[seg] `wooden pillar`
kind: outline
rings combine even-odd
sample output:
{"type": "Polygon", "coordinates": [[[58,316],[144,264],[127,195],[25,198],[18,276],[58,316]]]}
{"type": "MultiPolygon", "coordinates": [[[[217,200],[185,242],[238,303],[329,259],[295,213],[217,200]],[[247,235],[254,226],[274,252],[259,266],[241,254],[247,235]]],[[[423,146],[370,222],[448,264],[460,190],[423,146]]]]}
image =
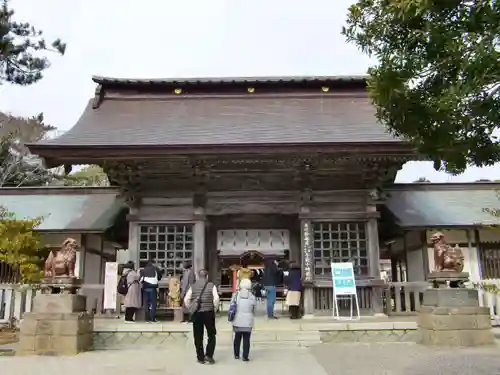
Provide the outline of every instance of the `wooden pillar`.
{"type": "Polygon", "coordinates": [[[388,247],[390,256],[391,266],[391,281],[393,282],[397,282],[398,280],[398,261],[397,257],[393,254],[392,243],[388,245],[388,247]]]}
{"type": "Polygon", "coordinates": [[[376,218],[370,218],[367,223],[368,248],[369,266],[369,276],[376,279],[380,279],[380,251],[379,244],[378,227],[378,223],[376,218]]]}
{"type": "MultiPolygon", "coordinates": [[[[129,230],[128,253],[128,261],[133,261],[137,270],[140,266],[139,249],[138,250],[139,242],[139,225],[137,222],[138,208],[134,207],[130,207],[129,210],[128,220],[129,222],[129,230]]],[[[138,310],[135,315],[135,320],[139,322],[141,321],[145,321],[146,317],[144,305],[138,310]]]]}
{"type": "Polygon", "coordinates": [[[482,280],[484,279],[484,271],[482,268],[482,264],[481,260],[482,258],[481,253],[481,249],[480,234],[478,228],[474,229],[474,241],[476,249],[478,263],[479,275],[479,279],[482,280]]]}
{"type": "Polygon", "coordinates": [[[311,220],[301,220],[301,254],[302,276],[304,287],[304,313],[305,317],[310,317],[314,312],[314,278],[313,249],[312,226],[311,220]]]}
{"type": "Polygon", "coordinates": [[[194,245],[193,264],[193,268],[196,273],[201,270],[205,268],[205,222],[204,218],[199,220],[195,221],[194,226],[194,245]]]}
{"type": "Polygon", "coordinates": [[[99,275],[99,284],[104,284],[104,267],[105,263],[104,258],[104,242],[103,235],[99,235],[99,245],[100,249],[99,250],[100,255],[99,268],[100,266],[99,275]]]}
{"type": "Polygon", "coordinates": [[[429,272],[430,272],[429,254],[427,244],[427,231],[425,231],[427,230],[421,231],[422,254],[424,271],[424,278],[427,282],[429,272]]]}
{"type": "Polygon", "coordinates": [[[129,212],[128,218],[129,224],[129,235],[128,250],[129,260],[135,263],[136,268],[139,268],[139,252],[138,248],[139,238],[139,226],[137,222],[138,208],[130,207],[129,212]]]}
{"type": "Polygon", "coordinates": [[[399,273],[398,282],[404,282],[405,280],[405,274],[403,270],[402,261],[401,259],[398,259],[398,265],[399,273]]]}
{"type": "Polygon", "coordinates": [[[407,236],[406,238],[407,233],[405,230],[403,233],[403,248],[404,254],[405,272],[405,276],[404,280],[400,280],[403,281],[408,282],[408,274],[409,268],[408,259],[408,255],[407,236]]]}
{"type": "Polygon", "coordinates": [[[87,236],[86,234],[82,234],[80,248],[81,246],[79,264],[79,269],[77,277],[81,279],[85,284],[85,274],[86,270],[85,269],[86,265],[87,245],[87,236]]]}

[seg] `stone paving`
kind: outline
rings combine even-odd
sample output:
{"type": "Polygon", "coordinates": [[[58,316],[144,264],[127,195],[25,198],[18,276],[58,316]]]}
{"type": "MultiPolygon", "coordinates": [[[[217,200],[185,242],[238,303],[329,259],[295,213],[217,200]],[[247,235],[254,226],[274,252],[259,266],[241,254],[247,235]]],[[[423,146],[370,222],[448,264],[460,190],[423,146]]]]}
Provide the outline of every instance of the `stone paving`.
{"type": "Polygon", "coordinates": [[[349,375],[404,375],[493,375],[500,374],[500,348],[496,347],[451,350],[422,347],[415,344],[390,343],[384,344],[357,344],[324,344],[309,348],[294,348],[281,347],[257,348],[251,351],[251,361],[247,363],[234,360],[229,347],[219,347],[215,354],[217,362],[214,366],[197,364],[194,360],[194,351],[178,348],[166,350],[129,350],[90,352],[73,357],[0,357],[0,368],[3,374],[36,375],[130,375],[135,374],[191,375],[203,369],[203,375],[219,374],[258,375],[297,374],[332,375],[336,374],[349,375]]]}
{"type": "Polygon", "coordinates": [[[347,375],[425,375],[495,375],[500,374],[500,347],[449,349],[433,348],[407,343],[385,343],[369,344],[357,343],[353,344],[321,345],[310,349],[311,353],[322,366],[328,375],[338,374],[347,375]]]}

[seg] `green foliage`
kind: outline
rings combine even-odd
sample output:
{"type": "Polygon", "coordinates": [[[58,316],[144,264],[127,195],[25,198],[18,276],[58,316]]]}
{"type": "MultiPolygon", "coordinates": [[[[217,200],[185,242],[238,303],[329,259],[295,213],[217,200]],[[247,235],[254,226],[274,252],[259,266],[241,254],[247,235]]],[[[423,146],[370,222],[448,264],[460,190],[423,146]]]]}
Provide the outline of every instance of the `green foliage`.
{"type": "Polygon", "coordinates": [[[486,292],[489,292],[495,294],[500,294],[500,290],[499,286],[494,283],[482,282],[478,283],[474,283],[473,286],[473,287],[478,290],[482,290],[486,292]]]}
{"type": "Polygon", "coordinates": [[[29,85],[38,82],[43,76],[43,71],[47,69],[50,65],[49,60],[44,56],[44,52],[48,51],[52,51],[63,55],[67,46],[60,39],[56,39],[49,46],[43,37],[43,33],[27,22],[19,22],[14,20],[14,12],[9,6],[8,0],[3,0],[0,6],[0,84],[4,81],[20,85],[29,85]]]}
{"type": "Polygon", "coordinates": [[[84,166],[81,170],[80,170],[66,177],[65,181],[65,185],[70,186],[106,186],[110,186],[110,184],[107,175],[102,168],[96,165],[84,166]]]}
{"type": "Polygon", "coordinates": [[[453,173],[462,172],[468,165],[483,166],[491,165],[500,160],[500,145],[493,133],[500,123],[500,52],[499,45],[500,23],[500,2],[488,0],[391,0],[358,0],[349,10],[347,24],[342,31],[349,42],[353,42],[364,52],[377,59],[377,65],[369,69],[369,92],[377,109],[377,116],[395,135],[403,137],[413,142],[421,153],[433,160],[436,169],[444,169],[453,173]]]}
{"type": "Polygon", "coordinates": [[[13,214],[9,212],[4,208],[0,208],[0,262],[4,262],[13,268],[21,282],[26,283],[37,283],[43,276],[42,260],[40,254],[43,250],[40,242],[39,233],[34,230],[41,222],[43,218],[27,219],[16,219],[13,214]]]}

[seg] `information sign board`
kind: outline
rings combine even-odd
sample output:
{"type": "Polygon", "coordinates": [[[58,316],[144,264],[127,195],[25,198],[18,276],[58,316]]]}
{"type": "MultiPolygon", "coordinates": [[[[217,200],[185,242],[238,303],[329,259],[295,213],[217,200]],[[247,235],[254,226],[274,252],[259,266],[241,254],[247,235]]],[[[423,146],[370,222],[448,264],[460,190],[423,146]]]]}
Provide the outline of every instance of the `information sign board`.
{"type": "Polygon", "coordinates": [[[336,295],[356,295],[356,289],[354,271],[352,262],[346,262],[344,263],[331,263],[333,283],[334,293],[336,295]]]}
{"type": "Polygon", "coordinates": [[[333,288],[334,309],[333,314],[336,319],[345,319],[350,320],[355,319],[359,319],[360,316],[359,311],[359,303],[357,295],[356,284],[353,263],[351,262],[345,262],[341,263],[331,263],[331,269],[333,288]],[[348,301],[349,305],[350,315],[342,317],[340,314],[339,301],[348,301]],[[357,315],[353,318],[354,304],[356,305],[356,309],[357,315]]]}

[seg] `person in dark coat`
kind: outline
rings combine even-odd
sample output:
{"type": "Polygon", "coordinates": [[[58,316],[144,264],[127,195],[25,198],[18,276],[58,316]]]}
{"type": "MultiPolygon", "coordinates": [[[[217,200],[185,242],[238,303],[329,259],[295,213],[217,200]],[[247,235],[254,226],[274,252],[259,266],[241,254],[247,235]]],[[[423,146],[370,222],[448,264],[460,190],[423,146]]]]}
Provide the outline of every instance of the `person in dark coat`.
{"type": "Polygon", "coordinates": [[[290,319],[300,319],[300,306],[302,285],[301,280],[301,270],[299,265],[294,262],[290,262],[289,270],[285,271],[284,280],[285,285],[287,289],[286,303],[289,308],[290,319]]]}
{"type": "Polygon", "coordinates": [[[274,314],[274,305],[276,301],[276,290],[281,278],[281,272],[277,265],[277,260],[267,259],[265,263],[263,278],[263,282],[264,288],[266,292],[267,304],[267,317],[270,319],[278,319],[274,314]]]}
{"type": "Polygon", "coordinates": [[[140,274],[142,283],[143,297],[143,302],[145,306],[146,312],[146,321],[151,322],[157,322],[156,317],[157,297],[158,283],[161,279],[163,275],[163,271],[161,270],[155,265],[153,260],[149,260],[146,266],[141,270],[140,274]]]}

